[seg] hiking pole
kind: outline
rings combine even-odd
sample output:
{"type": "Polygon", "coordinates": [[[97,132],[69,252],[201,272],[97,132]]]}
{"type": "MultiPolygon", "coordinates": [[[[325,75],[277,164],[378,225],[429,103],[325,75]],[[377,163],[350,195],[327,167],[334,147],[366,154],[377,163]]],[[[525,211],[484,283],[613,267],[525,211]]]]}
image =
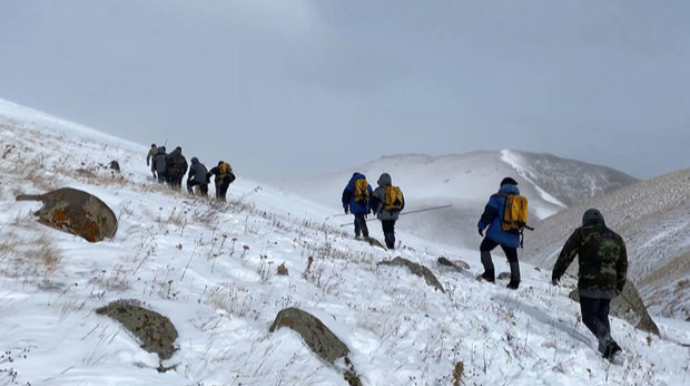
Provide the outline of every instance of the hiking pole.
{"type": "MultiPolygon", "coordinates": [[[[400,213],[400,216],[408,214],[412,214],[442,209],[452,207],[452,204],[448,204],[444,205],[435,207],[420,209],[407,212],[404,212],[400,213]]],[[[344,226],[351,225],[352,223],[348,223],[340,224],[339,226],[343,227],[344,226]]],[[[376,220],[375,216],[370,219],[367,219],[366,222],[376,220]]]]}
{"type": "Polygon", "coordinates": [[[438,210],[447,208],[452,207],[452,204],[447,204],[445,205],[421,209],[411,211],[403,212],[400,213],[401,216],[404,215],[419,213],[429,211],[438,210]]]}

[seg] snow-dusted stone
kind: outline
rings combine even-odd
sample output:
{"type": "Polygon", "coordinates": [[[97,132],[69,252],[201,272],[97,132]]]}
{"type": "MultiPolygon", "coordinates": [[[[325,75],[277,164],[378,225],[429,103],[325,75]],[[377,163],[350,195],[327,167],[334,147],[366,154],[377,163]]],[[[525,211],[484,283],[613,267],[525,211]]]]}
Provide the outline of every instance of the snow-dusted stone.
{"type": "Polygon", "coordinates": [[[322,359],[331,364],[335,364],[336,359],[343,358],[347,367],[344,376],[350,385],[355,386],[362,385],[357,376],[351,363],[347,357],[349,350],[347,346],[326,326],[316,317],[304,311],[297,308],[291,307],[280,311],[270,329],[271,333],[277,329],[283,327],[289,328],[300,334],[309,348],[322,359]]]}
{"type": "Polygon", "coordinates": [[[16,201],[41,201],[44,207],[33,213],[39,217],[38,222],[51,227],[80,236],[90,242],[102,241],[105,237],[110,238],[114,236],[118,227],[117,218],[112,210],[102,201],[98,197],[83,191],[71,188],[63,188],[38,195],[23,194],[16,197],[16,201]]]}
{"type": "Polygon", "coordinates": [[[434,287],[442,292],[445,292],[443,287],[430,269],[419,264],[410,261],[401,257],[397,257],[392,260],[386,260],[378,263],[377,265],[384,265],[405,266],[414,274],[424,278],[428,284],[434,287]]]}
{"type": "Polygon", "coordinates": [[[103,307],[97,309],[96,314],[105,315],[119,322],[137,338],[142,343],[141,347],[148,352],[156,353],[161,361],[171,358],[173,353],[178,349],[174,347],[174,343],[178,336],[178,332],[170,320],[166,317],[156,312],[142,307],[138,301],[134,300],[117,300],[103,307]]]}
{"type": "Polygon", "coordinates": [[[440,265],[452,267],[461,272],[470,270],[470,266],[465,262],[461,260],[454,260],[452,261],[442,256],[437,259],[437,263],[440,265]]]}
{"type": "Polygon", "coordinates": [[[497,279],[502,280],[509,280],[511,276],[510,272],[502,272],[498,275],[497,279]]]}
{"type": "MultiPolygon", "coordinates": [[[[623,294],[613,299],[611,303],[611,314],[626,321],[638,329],[652,333],[658,336],[660,335],[658,327],[649,314],[635,286],[628,280],[623,290],[623,294]]],[[[579,291],[576,289],[570,293],[569,297],[579,303],[579,291]]]]}

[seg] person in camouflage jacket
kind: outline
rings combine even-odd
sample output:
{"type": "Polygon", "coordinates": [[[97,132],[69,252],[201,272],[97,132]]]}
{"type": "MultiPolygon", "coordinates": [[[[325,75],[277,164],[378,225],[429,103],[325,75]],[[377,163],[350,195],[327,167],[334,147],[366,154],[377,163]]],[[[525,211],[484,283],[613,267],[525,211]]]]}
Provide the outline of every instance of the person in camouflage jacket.
{"type": "Polygon", "coordinates": [[[610,304],[612,299],[622,292],[625,285],[628,265],[626,247],[622,238],[606,226],[602,213],[595,209],[589,209],[583,215],[582,226],[574,231],[565,244],[554,267],[552,275],[552,283],[556,286],[558,281],[566,271],[576,256],[579,256],[578,288],[583,322],[599,341],[599,350],[606,359],[611,359],[621,349],[611,336],[609,318],[610,304]]]}

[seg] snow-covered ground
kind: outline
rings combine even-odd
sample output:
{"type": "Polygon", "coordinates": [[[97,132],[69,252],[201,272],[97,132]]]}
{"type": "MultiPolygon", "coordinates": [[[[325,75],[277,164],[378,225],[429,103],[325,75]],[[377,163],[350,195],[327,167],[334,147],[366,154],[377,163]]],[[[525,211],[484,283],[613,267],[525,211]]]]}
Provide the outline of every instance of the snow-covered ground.
{"type": "MultiPolygon", "coordinates": [[[[570,288],[550,286],[550,273],[523,264],[524,283],[515,291],[473,280],[481,270],[476,251],[444,246],[400,232],[401,247],[393,253],[353,239],[350,227],[338,227],[332,215],[340,210],[338,196],[329,208],[240,177],[230,188],[228,205],[195,198],[151,183],[145,161],[146,147],[122,141],[0,101],[0,330],[0,385],[346,385],[341,373],[312,354],[297,334],[284,328],[270,334],[269,327],[280,309],[297,306],[319,317],[351,350],[350,358],[364,385],[453,385],[452,373],[457,363],[463,363],[462,385],[690,385],[690,348],[690,328],[686,322],[658,320],[664,334],[661,339],[636,330],[622,320],[612,319],[614,334],[625,351],[625,365],[612,366],[597,355],[595,341],[579,320],[579,307],[567,297],[570,288]],[[65,186],[82,189],[101,197],[119,217],[119,229],[114,239],[94,244],[38,224],[30,213],[42,205],[36,202],[14,202],[18,193],[39,193],[65,186]],[[170,318],[179,331],[178,350],[164,365],[177,365],[173,371],[157,373],[158,357],[141,349],[135,338],[116,322],[93,311],[115,299],[136,299],[170,318]],[[401,256],[430,267],[446,290],[443,294],[402,268],[377,267],[376,262],[401,256]],[[441,269],[434,261],[440,256],[467,261],[472,274],[441,269]],[[123,176],[114,175],[103,166],[114,159],[119,161],[123,176]],[[289,270],[287,275],[276,274],[281,263],[289,270]]],[[[380,226],[372,222],[372,236],[381,238],[380,226]]],[[[503,258],[495,258],[498,270],[508,270],[503,258]]]]}

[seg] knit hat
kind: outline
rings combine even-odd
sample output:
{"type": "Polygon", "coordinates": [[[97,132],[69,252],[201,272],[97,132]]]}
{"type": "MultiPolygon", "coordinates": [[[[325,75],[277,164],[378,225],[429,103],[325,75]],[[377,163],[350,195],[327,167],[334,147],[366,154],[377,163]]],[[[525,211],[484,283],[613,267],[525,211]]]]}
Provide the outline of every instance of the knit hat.
{"type": "Polygon", "coordinates": [[[507,185],[505,184],[513,185],[517,186],[518,184],[519,183],[512,178],[510,177],[505,177],[501,182],[500,186],[507,185]]]}
{"type": "Polygon", "coordinates": [[[582,224],[585,225],[591,222],[597,221],[598,222],[605,223],[603,216],[599,210],[595,209],[588,209],[584,214],[582,218],[582,224]]]}

